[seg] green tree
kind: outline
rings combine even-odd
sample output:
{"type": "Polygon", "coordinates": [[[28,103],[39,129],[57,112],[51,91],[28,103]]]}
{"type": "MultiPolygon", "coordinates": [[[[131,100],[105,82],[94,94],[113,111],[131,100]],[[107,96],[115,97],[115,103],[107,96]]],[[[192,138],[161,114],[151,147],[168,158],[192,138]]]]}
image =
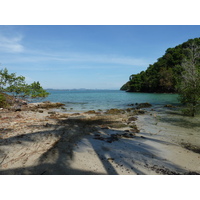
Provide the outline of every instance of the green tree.
{"type": "MultiPolygon", "coordinates": [[[[183,69],[181,65],[182,61],[187,58],[188,58],[189,54],[188,49],[191,43],[194,42],[198,46],[200,46],[200,38],[195,38],[181,44],[173,48],[168,48],[163,56],[157,59],[158,60],[154,64],[150,64],[148,68],[143,73],[139,73],[132,76],[136,77],[138,78],[129,80],[126,84],[126,88],[129,86],[128,91],[136,92],[134,91],[136,90],[140,92],[174,92],[172,93],[177,92],[176,88],[178,88],[176,86],[180,84],[181,76],[183,69]]],[[[121,88],[124,89],[124,87],[121,88]]]]}
{"type": "Polygon", "coordinates": [[[2,101],[6,99],[2,97],[3,93],[4,92],[8,92],[6,93],[12,94],[13,98],[12,98],[14,102],[16,98],[25,100],[29,100],[33,98],[43,98],[48,96],[49,94],[49,93],[45,91],[42,87],[39,82],[35,82],[31,84],[27,84],[25,81],[25,77],[21,76],[16,76],[16,73],[13,73],[9,74],[7,68],[0,70],[0,88],[1,96],[0,101],[2,101]]]}
{"type": "Polygon", "coordinates": [[[32,98],[44,98],[48,96],[49,94],[50,93],[46,92],[47,91],[43,89],[39,82],[34,82],[31,84],[27,87],[26,86],[27,91],[26,89],[25,94],[32,98]]]}

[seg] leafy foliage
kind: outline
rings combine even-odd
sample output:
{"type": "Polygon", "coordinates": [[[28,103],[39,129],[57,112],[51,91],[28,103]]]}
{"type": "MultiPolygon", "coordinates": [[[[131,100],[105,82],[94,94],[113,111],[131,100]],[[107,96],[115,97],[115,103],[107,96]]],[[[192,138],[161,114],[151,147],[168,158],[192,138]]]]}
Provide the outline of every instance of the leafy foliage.
{"type": "Polygon", "coordinates": [[[39,82],[35,82],[31,84],[30,85],[25,82],[25,77],[21,76],[16,76],[16,73],[13,73],[9,74],[7,68],[0,70],[0,103],[2,106],[3,107],[5,103],[5,96],[2,92],[6,92],[13,95],[13,100],[16,98],[24,99],[33,98],[43,98],[48,96],[50,94],[44,90],[41,86],[39,82]]]}
{"type": "Polygon", "coordinates": [[[0,108],[8,106],[7,105],[6,98],[1,92],[0,94],[0,108]]]}
{"type": "Polygon", "coordinates": [[[200,38],[194,38],[196,39],[191,39],[184,43],[175,47],[176,48],[168,48],[163,56],[156,61],[153,65],[149,65],[149,66],[146,71],[143,71],[137,74],[135,74],[131,75],[129,81],[121,87],[121,90],[126,90],[132,92],[149,92],[172,93],[177,92],[177,88],[180,83],[181,83],[183,67],[182,64],[183,60],[187,60],[190,56],[190,52],[189,50],[191,46],[192,42],[198,45],[196,46],[200,46],[200,38]]]}

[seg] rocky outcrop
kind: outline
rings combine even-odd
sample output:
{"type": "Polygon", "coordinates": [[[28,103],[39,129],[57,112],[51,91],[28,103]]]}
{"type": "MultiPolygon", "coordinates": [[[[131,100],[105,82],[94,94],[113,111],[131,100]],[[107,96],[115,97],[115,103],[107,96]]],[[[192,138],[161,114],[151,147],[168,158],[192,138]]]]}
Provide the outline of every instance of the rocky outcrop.
{"type": "Polygon", "coordinates": [[[65,104],[57,102],[52,102],[46,101],[48,102],[36,103],[32,103],[28,104],[28,108],[35,109],[48,109],[55,108],[59,108],[63,106],[65,106],[65,104]]]}

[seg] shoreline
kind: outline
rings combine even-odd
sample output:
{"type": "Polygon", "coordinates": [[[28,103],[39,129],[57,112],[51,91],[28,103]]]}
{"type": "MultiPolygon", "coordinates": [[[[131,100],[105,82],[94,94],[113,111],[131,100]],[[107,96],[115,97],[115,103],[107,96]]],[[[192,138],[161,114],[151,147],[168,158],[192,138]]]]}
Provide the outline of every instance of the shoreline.
{"type": "Polygon", "coordinates": [[[200,129],[199,123],[188,117],[180,117],[172,108],[165,108],[159,109],[152,107],[138,110],[134,108],[122,109],[111,109],[107,111],[90,111],[82,113],[71,113],[56,112],[53,108],[49,109],[46,108],[30,109],[14,112],[0,112],[1,119],[0,134],[0,174],[59,174],[86,175],[93,174],[97,175],[116,174],[128,175],[135,174],[147,174],[151,175],[162,174],[200,174],[200,154],[194,151],[199,149],[200,139],[198,132],[200,129]],[[192,127],[188,125],[192,122],[192,127]]]}

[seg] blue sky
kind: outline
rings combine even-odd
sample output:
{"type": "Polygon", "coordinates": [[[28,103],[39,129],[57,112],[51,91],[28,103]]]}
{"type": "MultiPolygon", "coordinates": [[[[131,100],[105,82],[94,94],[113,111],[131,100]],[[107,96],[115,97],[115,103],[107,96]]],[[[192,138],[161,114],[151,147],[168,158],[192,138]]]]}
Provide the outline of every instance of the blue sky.
{"type": "Polygon", "coordinates": [[[139,26],[135,25],[125,26],[126,25],[118,26],[97,26],[93,25],[89,26],[71,26],[67,25],[59,26],[60,25],[52,26],[28,26],[24,25],[18,26],[9,26],[0,25],[0,58],[1,68],[5,67],[11,72],[15,72],[19,75],[25,76],[28,83],[35,81],[39,81],[44,88],[65,89],[81,88],[94,89],[119,89],[128,79],[131,74],[134,74],[146,69],[149,65],[157,61],[158,58],[162,56],[167,48],[173,47],[186,41],[191,38],[200,37],[200,26],[194,26],[190,25],[186,26],[144,26],[146,25],[139,26]]]}

